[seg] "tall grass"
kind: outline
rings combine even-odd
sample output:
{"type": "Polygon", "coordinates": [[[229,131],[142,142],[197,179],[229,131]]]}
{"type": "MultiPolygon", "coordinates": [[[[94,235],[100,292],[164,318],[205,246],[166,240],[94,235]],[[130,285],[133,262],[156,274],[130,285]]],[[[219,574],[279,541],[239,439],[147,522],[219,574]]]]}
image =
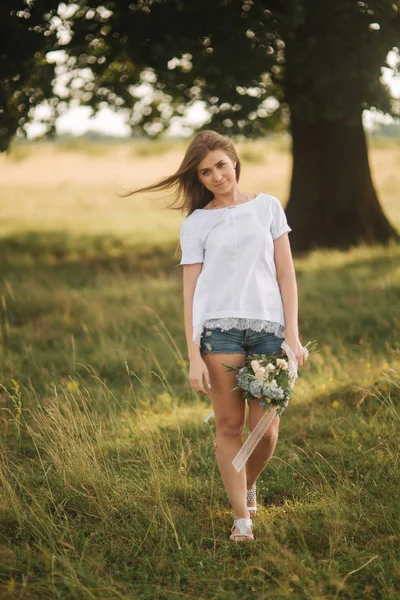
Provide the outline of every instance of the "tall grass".
{"type": "MultiPolygon", "coordinates": [[[[158,211],[143,207],[141,214],[152,234],[139,243],[118,230],[97,236],[73,230],[73,220],[64,234],[42,228],[28,235],[21,215],[21,227],[2,239],[3,263],[0,293],[1,352],[0,407],[0,598],[114,599],[231,598],[398,600],[399,596],[399,430],[400,371],[398,299],[400,246],[354,248],[351,252],[319,251],[297,260],[302,340],[318,339],[320,349],[300,372],[295,395],[281,422],[278,446],[258,485],[259,510],[254,529],[256,540],[251,544],[231,545],[228,537],[233,518],[215,462],[214,422],[203,423],[210,401],[190,388],[182,316],[182,283],[176,255],[179,216],[162,233],[149,216],[158,211]]],[[[78,204],[74,203],[76,223],[85,222],[78,204]]],[[[66,211],[60,203],[58,219],[66,211]]],[[[272,153],[265,166],[276,160],[272,153]]]]}

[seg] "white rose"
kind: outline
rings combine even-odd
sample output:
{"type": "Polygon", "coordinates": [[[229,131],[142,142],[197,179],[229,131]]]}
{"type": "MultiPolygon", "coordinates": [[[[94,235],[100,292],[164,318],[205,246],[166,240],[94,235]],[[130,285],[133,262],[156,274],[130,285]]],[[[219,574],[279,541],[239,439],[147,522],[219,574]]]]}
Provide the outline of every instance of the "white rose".
{"type": "Polygon", "coordinates": [[[255,360],[252,360],[251,363],[250,363],[254,373],[255,373],[260,369],[260,365],[259,361],[255,360]]]}

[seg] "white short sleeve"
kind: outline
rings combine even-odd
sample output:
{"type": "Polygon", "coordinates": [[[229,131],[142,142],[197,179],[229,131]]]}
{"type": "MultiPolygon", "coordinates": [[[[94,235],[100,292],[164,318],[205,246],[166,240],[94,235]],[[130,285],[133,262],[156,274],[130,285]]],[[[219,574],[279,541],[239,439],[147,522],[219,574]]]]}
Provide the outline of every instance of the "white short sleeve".
{"type": "Polygon", "coordinates": [[[286,216],[281,204],[277,197],[271,197],[272,201],[272,219],[270,228],[273,241],[285,233],[292,231],[287,222],[286,216]]]}
{"type": "Polygon", "coordinates": [[[204,249],[203,244],[194,231],[186,221],[183,221],[180,232],[180,245],[182,254],[182,258],[179,265],[200,263],[204,262],[204,249]]]}

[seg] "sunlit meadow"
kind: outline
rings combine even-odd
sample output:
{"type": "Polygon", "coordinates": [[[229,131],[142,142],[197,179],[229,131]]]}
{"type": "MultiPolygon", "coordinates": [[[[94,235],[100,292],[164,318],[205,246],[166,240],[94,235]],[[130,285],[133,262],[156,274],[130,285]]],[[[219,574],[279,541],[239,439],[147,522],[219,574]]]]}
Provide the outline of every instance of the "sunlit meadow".
{"type": "MultiPolygon", "coordinates": [[[[135,142],[116,145],[72,141],[61,144],[14,145],[9,155],[0,156],[1,277],[0,281],[1,365],[0,392],[0,598],[83,599],[337,599],[398,600],[400,596],[399,476],[400,322],[400,245],[355,248],[350,251],[318,251],[296,261],[302,341],[317,340],[320,347],[300,373],[293,400],[283,416],[276,453],[259,481],[254,544],[232,544],[228,538],[233,516],[214,460],[215,422],[202,421],[211,408],[208,399],[193,392],[189,384],[183,317],[179,230],[183,214],[165,208],[168,199],[159,195],[122,198],[123,192],[171,173],[178,165],[186,145],[182,142],[135,142]]],[[[280,139],[238,144],[243,161],[242,189],[249,192],[270,192],[286,203],[291,165],[288,140],[280,139]]],[[[372,140],[370,157],[374,181],[387,216],[400,229],[400,146],[397,141],[372,140]]]]}

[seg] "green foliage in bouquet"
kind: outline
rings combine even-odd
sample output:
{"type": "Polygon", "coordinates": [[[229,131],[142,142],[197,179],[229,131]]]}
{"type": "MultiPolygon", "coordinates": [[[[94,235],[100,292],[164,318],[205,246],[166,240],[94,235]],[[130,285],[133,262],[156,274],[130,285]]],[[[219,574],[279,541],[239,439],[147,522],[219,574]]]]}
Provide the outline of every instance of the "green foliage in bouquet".
{"type": "MultiPolygon", "coordinates": [[[[242,390],[244,396],[248,401],[258,399],[261,406],[268,408],[272,406],[277,407],[276,413],[280,415],[284,412],[289,402],[292,392],[292,388],[296,377],[291,370],[287,356],[283,353],[278,355],[256,354],[248,355],[244,364],[240,367],[224,364],[228,371],[237,371],[236,377],[237,381],[237,385],[232,389],[237,390],[242,390]]],[[[305,345],[309,353],[316,351],[317,346],[316,342],[310,342],[305,345]]]]}
{"type": "Polygon", "coordinates": [[[259,355],[255,354],[247,356],[244,365],[240,367],[229,365],[223,365],[230,371],[235,370],[237,373],[236,377],[238,384],[233,389],[238,390],[242,390],[245,398],[249,401],[257,398],[262,406],[277,406],[277,414],[282,414],[288,404],[291,394],[291,379],[288,361],[283,355],[259,355]]]}

